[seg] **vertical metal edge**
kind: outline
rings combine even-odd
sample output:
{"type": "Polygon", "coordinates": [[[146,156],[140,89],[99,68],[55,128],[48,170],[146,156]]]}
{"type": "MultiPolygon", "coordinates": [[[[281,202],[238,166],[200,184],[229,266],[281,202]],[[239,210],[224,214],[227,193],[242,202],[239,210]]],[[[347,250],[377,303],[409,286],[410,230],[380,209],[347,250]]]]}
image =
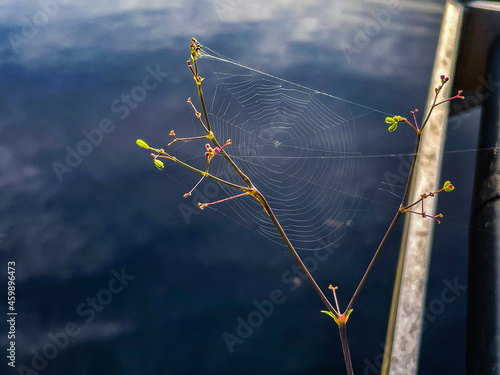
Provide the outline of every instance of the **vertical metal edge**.
{"type": "MultiPolygon", "coordinates": [[[[467,288],[466,374],[500,374],[500,300],[499,296],[500,282],[500,160],[499,156],[500,130],[500,28],[488,48],[486,69],[484,75],[491,84],[483,97],[475,167],[473,192],[469,225],[469,238],[467,288]]],[[[500,20],[500,3],[498,3],[498,16],[500,20]]]]}
{"type": "MultiPolygon", "coordinates": [[[[403,237],[389,322],[382,374],[417,374],[420,351],[420,340],[423,322],[429,263],[432,245],[434,220],[421,218],[414,215],[407,215],[403,237]]],[[[418,158],[415,178],[410,196],[412,201],[418,200],[421,194],[437,190],[439,182],[446,130],[448,103],[435,108],[423,135],[420,154],[418,158]]],[[[441,30],[429,91],[425,114],[429,111],[435,94],[434,90],[440,83],[439,76],[443,74],[450,77],[450,82],[444,87],[440,97],[445,98],[450,96],[459,44],[461,26],[464,7],[455,1],[447,0],[441,30]]],[[[426,213],[433,213],[437,205],[436,198],[425,202],[426,213]]]]}

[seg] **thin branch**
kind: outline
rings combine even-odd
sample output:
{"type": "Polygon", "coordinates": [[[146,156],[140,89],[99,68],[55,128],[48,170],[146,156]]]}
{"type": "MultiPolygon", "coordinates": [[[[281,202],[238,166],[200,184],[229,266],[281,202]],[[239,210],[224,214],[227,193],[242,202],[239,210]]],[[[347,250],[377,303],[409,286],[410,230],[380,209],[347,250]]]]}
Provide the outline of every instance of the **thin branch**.
{"type": "Polygon", "coordinates": [[[205,176],[215,181],[228,186],[233,187],[246,192],[252,190],[247,187],[241,186],[222,179],[215,176],[209,173],[208,174],[204,171],[198,169],[180,160],[175,157],[165,153],[162,149],[149,148],[155,151],[159,154],[157,158],[164,158],[169,159],[193,171],[197,173],[205,176]]]}
{"type": "Polygon", "coordinates": [[[285,243],[295,260],[298,264],[303,272],[307,277],[309,281],[329,311],[331,311],[337,318],[339,315],[335,309],[330,302],[326,297],[316,282],[303,262],[287,236],[277,218],[268,203],[264,196],[255,188],[254,189],[252,195],[260,202],[263,207],[270,217],[285,243]]]}
{"type": "Polygon", "coordinates": [[[412,181],[421,141],[421,132],[417,132],[417,139],[413,158],[408,179],[406,184],[405,189],[400,207],[397,212],[376,251],[356,289],[345,311],[347,312],[351,309],[354,302],[358,296],[370,273],[376,261],[390,234],[394,228],[397,223],[403,212],[403,208],[407,199],[410,188],[411,181],[412,181]]]}
{"type": "Polygon", "coordinates": [[[346,370],[348,375],[352,375],[354,374],[353,370],[348,341],[346,328],[346,324],[341,324],[343,325],[339,325],[339,330],[342,346],[346,368],[346,370]]]}

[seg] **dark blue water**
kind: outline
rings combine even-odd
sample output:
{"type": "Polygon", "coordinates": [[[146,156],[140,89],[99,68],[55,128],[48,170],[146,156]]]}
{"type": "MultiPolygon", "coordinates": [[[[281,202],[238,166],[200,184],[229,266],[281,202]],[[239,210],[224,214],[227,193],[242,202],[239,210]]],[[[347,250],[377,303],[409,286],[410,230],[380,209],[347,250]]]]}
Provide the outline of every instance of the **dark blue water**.
{"type": "MultiPolygon", "coordinates": [[[[16,356],[17,374],[341,374],[345,372],[337,327],[321,310],[323,306],[309,285],[302,281],[287,250],[258,232],[266,217],[255,205],[235,213],[236,204],[199,211],[195,206],[201,195],[186,199],[181,198],[199,178],[176,164],[157,172],[147,152],[137,147],[134,140],[141,137],[153,146],[166,147],[171,128],[184,135],[201,131],[185,99],[197,96],[194,82],[186,64],[192,35],[213,50],[256,69],[371,108],[368,115],[349,123],[353,128],[355,158],[346,158],[360,178],[353,197],[359,198],[347,221],[329,223],[335,228],[342,226],[342,234],[325,261],[318,262],[313,252],[302,252],[324,290],[330,283],[340,286],[340,304],[345,306],[399,202],[383,183],[387,172],[397,175],[414,146],[409,128],[393,137],[386,132],[385,116],[424,106],[445,1],[418,3],[351,2],[337,6],[325,0],[310,5],[299,2],[251,2],[215,0],[208,2],[144,2],[140,5],[105,2],[14,2],[2,5],[0,51],[0,109],[0,183],[2,279],[6,286],[8,260],[16,263],[16,356]]],[[[466,284],[466,240],[474,152],[446,153],[442,173],[458,187],[453,194],[440,198],[438,210],[446,215],[435,234],[420,373],[464,373],[465,322],[465,291],[437,312],[441,292],[449,283],[466,284]]],[[[355,373],[372,375],[380,365],[399,245],[400,226],[384,252],[355,306],[348,328],[355,373]]],[[[449,131],[448,150],[474,149],[478,117],[475,113],[449,131]]],[[[198,164],[202,144],[178,149],[179,155],[198,164]]],[[[202,62],[208,95],[215,86],[214,66],[202,62]]],[[[200,186],[202,198],[224,199],[223,189],[200,186]]],[[[339,101],[319,94],[322,104],[337,111],[339,101]]],[[[334,194],[335,189],[325,185],[313,194],[334,194]]],[[[282,191],[292,194],[300,184],[295,180],[282,191]]],[[[3,358],[2,373],[16,373],[3,358]]],[[[354,115],[359,106],[347,105],[341,110],[354,115]]],[[[6,332],[0,339],[3,349],[9,346],[6,332]]]]}

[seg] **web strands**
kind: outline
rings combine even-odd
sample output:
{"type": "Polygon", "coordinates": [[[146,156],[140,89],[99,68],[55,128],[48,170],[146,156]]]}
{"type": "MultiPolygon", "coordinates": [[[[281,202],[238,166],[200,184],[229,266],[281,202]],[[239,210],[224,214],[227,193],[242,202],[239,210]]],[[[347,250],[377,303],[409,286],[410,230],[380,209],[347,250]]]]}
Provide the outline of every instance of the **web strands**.
{"type": "MultiPolygon", "coordinates": [[[[257,187],[266,197],[296,249],[315,250],[330,246],[344,236],[347,227],[352,224],[359,209],[363,194],[363,159],[355,146],[355,119],[373,111],[346,101],[323,97],[320,93],[250,69],[220,57],[204,54],[204,59],[215,77],[205,76],[205,98],[212,98],[209,108],[211,125],[217,138],[221,142],[231,139],[232,143],[226,150],[257,187]],[[212,87],[206,84],[211,81],[217,83],[212,87]]],[[[257,202],[249,198],[240,198],[228,202],[241,223],[254,229],[273,242],[283,245],[282,240],[271,221],[257,202]]],[[[212,173],[237,182],[235,174],[227,163],[218,163],[212,173]]],[[[235,191],[224,187],[228,195],[234,195],[235,191]]]]}

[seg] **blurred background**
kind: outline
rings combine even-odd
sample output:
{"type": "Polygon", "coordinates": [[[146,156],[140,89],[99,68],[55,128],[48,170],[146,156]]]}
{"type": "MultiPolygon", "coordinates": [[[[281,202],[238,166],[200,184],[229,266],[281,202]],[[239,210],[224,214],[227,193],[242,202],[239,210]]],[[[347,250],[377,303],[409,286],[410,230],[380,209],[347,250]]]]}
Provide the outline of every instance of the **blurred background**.
{"type": "MultiPolygon", "coordinates": [[[[200,67],[215,128],[235,143],[227,148],[278,205],[277,213],[301,242],[301,226],[316,218],[322,231],[301,252],[326,294],[328,284],[338,285],[340,307],[345,307],[398,206],[414,142],[411,129],[403,127],[389,134],[384,117],[424,108],[445,1],[368,1],[330,2],[212,0],[208,1],[6,1],[0,2],[0,189],[0,234],[1,278],[5,283],[1,307],[6,312],[7,261],[16,263],[16,364],[18,373],[61,374],[343,374],[345,368],[337,329],[309,284],[301,279],[290,254],[267,229],[268,220],[256,204],[233,201],[199,211],[197,201],[223,199],[228,194],[212,182],[203,182],[191,198],[182,197],[199,179],[192,172],[167,162],[164,170],[156,170],[148,153],[134,143],[140,137],[154,147],[166,148],[172,128],[179,137],[203,134],[186,100],[190,96],[198,107],[196,87],[186,64],[192,36],[217,53],[270,76],[222,60],[200,59],[200,67]],[[265,152],[244,156],[245,137],[244,116],[255,102],[257,115],[267,108],[259,99],[272,99],[266,88],[278,94],[289,92],[298,101],[305,96],[322,104],[309,112],[309,100],[302,110],[310,118],[339,116],[335,126],[317,129],[298,122],[279,129],[297,129],[294,147],[284,148],[291,138],[268,137],[287,165],[267,165],[265,152]],[[322,161],[298,164],[299,156],[312,156],[311,145],[322,140],[324,150],[337,152],[330,165],[322,161]],[[251,75],[251,82],[268,82],[246,104],[237,95],[251,75]],[[316,187],[309,200],[293,195],[305,183],[316,187]],[[232,124],[233,107],[225,106],[223,98],[229,98],[245,112],[232,124]],[[282,189],[265,181],[288,179],[282,189]],[[310,174],[292,179],[306,169],[310,174]],[[340,187],[329,183],[348,181],[340,187]],[[343,175],[331,175],[339,167],[343,175]]],[[[458,189],[439,198],[438,211],[445,215],[435,234],[419,372],[464,374],[467,236],[479,114],[476,110],[451,119],[442,176],[458,189]]],[[[347,330],[356,374],[376,374],[380,369],[401,233],[400,222],[355,305],[347,330]]],[[[173,145],[176,155],[201,169],[205,168],[204,141],[173,145]]],[[[273,126],[253,115],[252,131],[273,126]]],[[[2,324],[1,345],[8,348],[7,323],[2,324]]],[[[275,118],[285,112],[279,103],[271,106],[275,118]]],[[[2,373],[17,373],[3,361],[2,373]]]]}

